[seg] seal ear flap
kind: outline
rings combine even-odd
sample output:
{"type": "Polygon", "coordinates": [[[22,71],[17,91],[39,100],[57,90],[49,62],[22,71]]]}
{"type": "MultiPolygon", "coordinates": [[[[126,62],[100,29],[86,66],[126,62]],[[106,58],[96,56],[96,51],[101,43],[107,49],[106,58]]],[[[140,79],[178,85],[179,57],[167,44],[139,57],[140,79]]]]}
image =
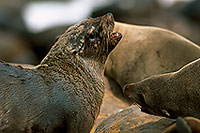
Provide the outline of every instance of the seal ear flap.
{"type": "Polygon", "coordinates": [[[192,131],[188,124],[187,123],[182,117],[178,117],[176,121],[176,128],[178,132],[183,133],[192,133],[192,131]]]}

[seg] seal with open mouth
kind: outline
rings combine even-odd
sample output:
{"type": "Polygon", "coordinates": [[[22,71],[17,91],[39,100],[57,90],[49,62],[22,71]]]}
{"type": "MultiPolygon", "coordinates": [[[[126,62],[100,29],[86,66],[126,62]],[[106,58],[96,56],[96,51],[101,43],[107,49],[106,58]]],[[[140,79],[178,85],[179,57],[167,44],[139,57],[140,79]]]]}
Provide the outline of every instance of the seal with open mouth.
{"type": "Polygon", "coordinates": [[[121,34],[117,32],[112,33],[114,26],[114,19],[113,14],[109,13],[101,17],[86,19],[79,23],[72,26],[58,39],[49,52],[39,65],[33,68],[25,68],[19,67],[2,62],[0,62],[0,132],[48,132],[89,132],[93,125],[94,121],[98,116],[104,93],[103,72],[106,59],[109,54],[115,47],[121,38],[121,34]]]}

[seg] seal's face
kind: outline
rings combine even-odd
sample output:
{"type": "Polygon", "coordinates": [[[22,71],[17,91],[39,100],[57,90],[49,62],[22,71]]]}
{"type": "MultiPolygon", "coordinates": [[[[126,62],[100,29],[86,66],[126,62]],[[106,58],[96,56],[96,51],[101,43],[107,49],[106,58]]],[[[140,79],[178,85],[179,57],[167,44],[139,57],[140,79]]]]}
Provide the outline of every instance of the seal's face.
{"type": "Polygon", "coordinates": [[[63,44],[64,42],[65,46],[63,49],[64,52],[69,55],[77,55],[81,57],[88,58],[96,60],[103,62],[105,62],[106,58],[120,40],[122,36],[121,35],[120,33],[116,32],[117,33],[112,33],[114,26],[114,19],[112,14],[110,13],[109,13],[105,15],[97,18],[91,18],[84,20],[81,22],[69,28],[66,32],[60,39],[63,39],[63,44]]]}
{"type": "Polygon", "coordinates": [[[158,115],[171,118],[176,118],[178,115],[174,109],[173,111],[173,107],[176,107],[176,105],[171,106],[172,104],[170,98],[166,95],[169,95],[165,92],[168,91],[165,89],[168,81],[163,79],[164,76],[153,76],[151,77],[146,79],[139,82],[135,83],[128,84],[123,87],[123,92],[126,97],[128,97],[131,102],[137,104],[141,109],[141,111],[151,114],[158,115]]]}

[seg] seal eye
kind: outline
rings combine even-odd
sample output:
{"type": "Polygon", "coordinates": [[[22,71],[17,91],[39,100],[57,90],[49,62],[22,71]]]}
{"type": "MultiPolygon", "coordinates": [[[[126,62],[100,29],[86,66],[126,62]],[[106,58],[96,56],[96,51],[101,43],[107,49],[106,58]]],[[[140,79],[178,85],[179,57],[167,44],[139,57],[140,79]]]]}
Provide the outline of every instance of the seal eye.
{"type": "Polygon", "coordinates": [[[95,35],[95,31],[93,30],[89,35],[90,40],[91,39],[94,39],[95,35]]]}
{"type": "Polygon", "coordinates": [[[88,32],[89,39],[94,39],[95,35],[95,27],[93,25],[90,30],[88,32]]]}
{"type": "Polygon", "coordinates": [[[95,31],[93,30],[89,35],[89,39],[91,43],[94,43],[95,41],[95,31]]]}

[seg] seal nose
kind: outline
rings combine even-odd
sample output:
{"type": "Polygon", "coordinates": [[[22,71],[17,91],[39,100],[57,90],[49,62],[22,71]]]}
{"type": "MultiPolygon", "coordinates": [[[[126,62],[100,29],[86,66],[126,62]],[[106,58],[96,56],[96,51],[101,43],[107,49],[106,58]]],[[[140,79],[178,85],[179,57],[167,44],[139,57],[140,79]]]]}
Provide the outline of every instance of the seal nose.
{"type": "Polygon", "coordinates": [[[114,21],[114,17],[112,13],[107,13],[106,15],[109,20],[114,21]]]}
{"type": "Polygon", "coordinates": [[[127,97],[127,91],[129,87],[129,85],[127,84],[123,87],[122,91],[125,97],[126,95],[127,97]]]}
{"type": "Polygon", "coordinates": [[[131,83],[133,84],[128,84],[123,87],[123,91],[122,89],[124,95],[130,98],[132,94],[133,95],[136,95],[137,93],[137,88],[135,84],[136,83],[131,83]]]}

